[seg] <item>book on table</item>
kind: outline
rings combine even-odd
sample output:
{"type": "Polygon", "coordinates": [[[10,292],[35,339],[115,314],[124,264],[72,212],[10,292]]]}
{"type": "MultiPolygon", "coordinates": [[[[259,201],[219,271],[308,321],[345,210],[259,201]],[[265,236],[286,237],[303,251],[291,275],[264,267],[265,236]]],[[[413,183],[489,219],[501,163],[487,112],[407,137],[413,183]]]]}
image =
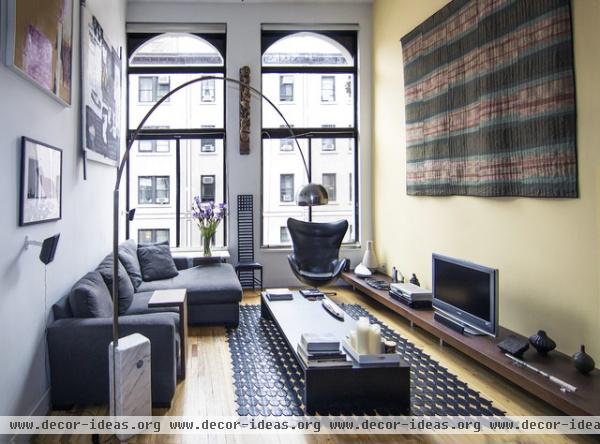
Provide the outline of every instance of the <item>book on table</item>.
{"type": "Polygon", "coordinates": [[[305,348],[300,344],[298,344],[297,351],[299,357],[307,367],[352,367],[352,362],[347,359],[346,354],[338,349],[337,351],[311,352],[307,352],[305,348]]]}
{"type": "Polygon", "coordinates": [[[271,301],[275,301],[292,300],[293,298],[292,292],[287,288],[276,288],[272,289],[267,289],[266,294],[267,298],[271,301]]]}
{"type": "Polygon", "coordinates": [[[323,334],[307,333],[303,333],[301,336],[300,345],[308,352],[339,351],[341,343],[339,339],[335,335],[331,334],[323,334]]]}

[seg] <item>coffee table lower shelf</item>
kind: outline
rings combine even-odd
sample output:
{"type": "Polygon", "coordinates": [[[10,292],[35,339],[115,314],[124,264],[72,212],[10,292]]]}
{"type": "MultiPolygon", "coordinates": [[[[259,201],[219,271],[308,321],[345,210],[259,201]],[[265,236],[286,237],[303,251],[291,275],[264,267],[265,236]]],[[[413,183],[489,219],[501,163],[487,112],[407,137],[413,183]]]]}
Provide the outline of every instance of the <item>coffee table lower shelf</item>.
{"type": "Polygon", "coordinates": [[[388,409],[403,414],[410,414],[410,366],[403,362],[397,366],[362,366],[356,363],[351,367],[306,367],[297,354],[297,346],[302,332],[321,333],[333,333],[341,339],[354,327],[355,321],[348,315],[342,323],[332,317],[322,308],[320,301],[309,301],[294,291],[294,300],[272,302],[267,300],[263,294],[261,298],[261,315],[263,319],[273,320],[285,339],[290,350],[304,374],[305,388],[303,399],[306,414],[312,415],[318,413],[325,414],[332,410],[344,414],[358,414],[375,409],[388,409]]]}

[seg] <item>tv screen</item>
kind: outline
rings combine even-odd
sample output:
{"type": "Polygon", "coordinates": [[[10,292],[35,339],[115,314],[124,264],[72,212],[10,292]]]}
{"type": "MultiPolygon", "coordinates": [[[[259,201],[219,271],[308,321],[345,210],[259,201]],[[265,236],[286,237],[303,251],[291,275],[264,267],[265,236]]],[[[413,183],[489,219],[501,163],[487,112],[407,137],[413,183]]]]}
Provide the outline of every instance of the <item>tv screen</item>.
{"type": "Polygon", "coordinates": [[[473,327],[479,331],[492,335],[496,333],[497,321],[497,270],[479,265],[470,263],[456,259],[433,254],[433,303],[434,307],[441,310],[467,326],[473,327]]]}

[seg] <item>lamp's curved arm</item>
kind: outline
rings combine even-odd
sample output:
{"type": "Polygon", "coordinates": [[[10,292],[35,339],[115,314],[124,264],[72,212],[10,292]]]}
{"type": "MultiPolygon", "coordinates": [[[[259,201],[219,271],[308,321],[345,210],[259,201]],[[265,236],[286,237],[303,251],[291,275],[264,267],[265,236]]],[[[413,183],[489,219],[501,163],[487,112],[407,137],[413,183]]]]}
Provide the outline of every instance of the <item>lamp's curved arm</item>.
{"type": "Polygon", "coordinates": [[[192,84],[206,80],[221,80],[234,83],[247,88],[265,100],[278,114],[284,122],[298,148],[299,153],[300,153],[307,176],[308,182],[312,181],[306,159],[295,134],[291,126],[285,117],[275,104],[259,90],[246,83],[234,78],[217,76],[202,76],[188,81],[180,85],[159,99],[146,114],[142,119],[138,126],[129,139],[125,152],[118,168],[115,186],[115,191],[119,190],[121,178],[126,164],[129,157],[130,150],[138,135],[149,118],[160,105],[174,94],[192,84]]]}

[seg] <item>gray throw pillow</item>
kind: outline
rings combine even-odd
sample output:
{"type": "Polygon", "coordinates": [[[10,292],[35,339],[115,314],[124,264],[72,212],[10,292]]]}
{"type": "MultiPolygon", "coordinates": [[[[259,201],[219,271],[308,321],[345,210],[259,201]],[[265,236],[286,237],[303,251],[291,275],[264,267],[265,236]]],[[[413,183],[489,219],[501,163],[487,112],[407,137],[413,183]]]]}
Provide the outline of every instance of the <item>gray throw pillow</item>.
{"type": "Polygon", "coordinates": [[[69,296],[69,301],[74,317],[81,318],[94,318],[111,317],[113,313],[113,303],[108,289],[101,274],[97,271],[93,271],[88,273],[77,282],[73,287],[69,296]]]}
{"type": "Polygon", "coordinates": [[[169,245],[165,244],[156,244],[152,245],[147,245],[139,246],[137,251],[142,273],[142,277],[144,281],[151,281],[171,278],[177,276],[178,272],[171,254],[169,245]]]}
{"type": "Polygon", "coordinates": [[[137,245],[134,239],[130,239],[120,244],[118,249],[119,259],[129,275],[134,288],[137,289],[142,282],[142,278],[141,269],[137,253],[137,245]]]}
{"type": "MultiPolygon", "coordinates": [[[[118,283],[119,303],[119,314],[124,314],[132,304],[135,290],[128,274],[125,268],[119,259],[118,264],[119,269],[118,274],[119,279],[118,283]]],[[[113,273],[113,256],[111,252],[103,260],[96,269],[102,276],[112,297],[113,273]]]]}

